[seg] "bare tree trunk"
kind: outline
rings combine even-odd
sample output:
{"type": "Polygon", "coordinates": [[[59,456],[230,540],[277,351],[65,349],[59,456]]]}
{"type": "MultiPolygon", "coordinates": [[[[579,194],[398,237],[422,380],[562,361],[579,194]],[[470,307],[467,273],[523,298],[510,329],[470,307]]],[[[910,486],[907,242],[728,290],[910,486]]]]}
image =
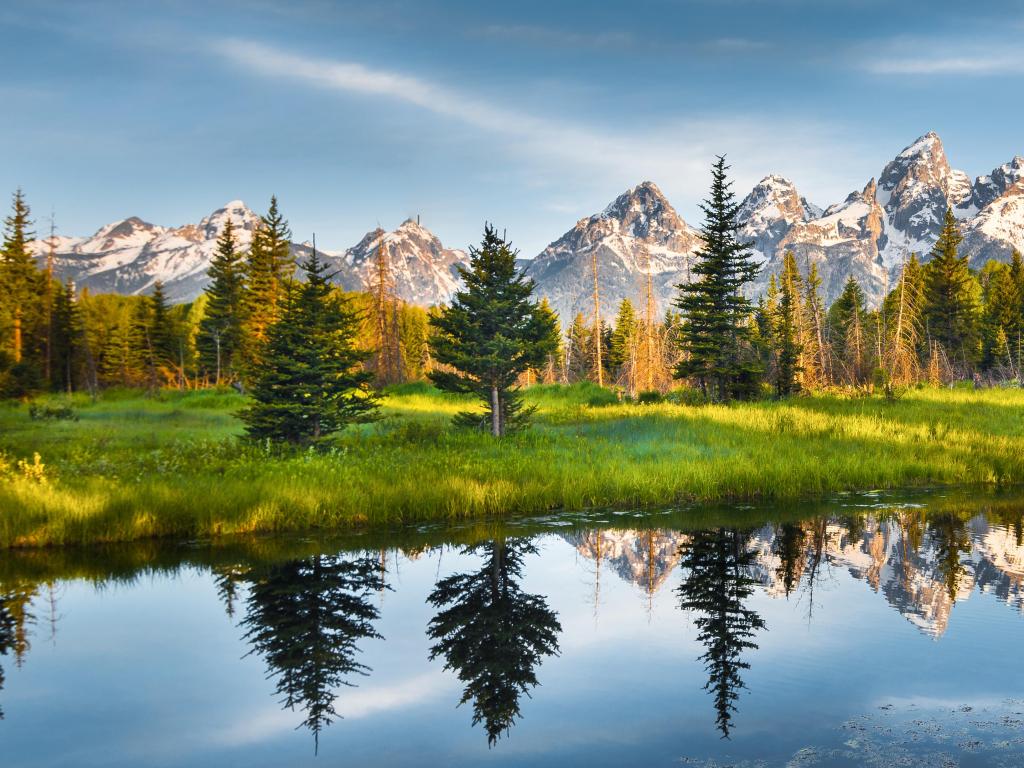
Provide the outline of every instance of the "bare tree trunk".
{"type": "Polygon", "coordinates": [[[500,398],[498,388],[495,384],[491,386],[491,409],[492,435],[495,437],[502,437],[502,432],[500,398]]]}

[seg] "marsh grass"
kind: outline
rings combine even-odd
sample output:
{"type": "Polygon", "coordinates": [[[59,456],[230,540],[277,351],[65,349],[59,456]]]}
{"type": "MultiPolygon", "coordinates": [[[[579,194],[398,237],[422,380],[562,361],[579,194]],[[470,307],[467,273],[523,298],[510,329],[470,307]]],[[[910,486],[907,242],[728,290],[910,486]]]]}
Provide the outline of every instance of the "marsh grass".
{"type": "Polygon", "coordinates": [[[0,405],[0,448],[9,458],[0,485],[0,543],[1,547],[126,541],[160,536],[195,537],[242,533],[340,529],[434,520],[453,520],[600,507],[653,507],[695,501],[816,498],[839,491],[946,484],[1008,485],[1024,481],[1024,391],[917,389],[896,402],[825,396],[727,406],[618,403],[615,395],[588,385],[533,387],[526,398],[539,408],[534,428],[501,441],[448,426],[453,413],[475,407],[472,400],[441,394],[424,385],[407,385],[389,390],[378,422],[351,427],[323,452],[280,452],[239,440],[240,424],[232,414],[246,402],[234,392],[165,393],[151,399],[134,392],[109,392],[96,402],[77,396],[70,401],[78,420],[33,421],[26,405],[0,405]],[[46,468],[42,481],[11,469],[38,451],[46,468]]]}

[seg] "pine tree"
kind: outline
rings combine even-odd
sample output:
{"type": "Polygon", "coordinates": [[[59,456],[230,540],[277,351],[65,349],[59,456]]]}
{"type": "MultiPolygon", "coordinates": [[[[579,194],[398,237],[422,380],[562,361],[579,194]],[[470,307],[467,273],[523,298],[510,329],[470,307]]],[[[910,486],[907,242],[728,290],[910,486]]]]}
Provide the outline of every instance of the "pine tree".
{"type": "Polygon", "coordinates": [[[282,317],[269,328],[264,358],[252,385],[253,404],[241,413],[249,437],[258,440],[284,441],[296,444],[313,444],[370,413],[378,406],[368,389],[370,375],[359,366],[368,357],[354,346],[359,320],[349,305],[332,287],[326,269],[314,250],[303,266],[305,282],[292,286],[285,298],[282,317]]]}
{"type": "Polygon", "coordinates": [[[232,221],[229,217],[218,237],[217,246],[208,271],[210,283],[206,289],[207,303],[200,323],[197,341],[200,369],[218,385],[223,381],[232,381],[236,379],[245,321],[245,292],[243,255],[238,250],[232,221]]]}
{"type": "Polygon", "coordinates": [[[567,379],[569,383],[573,383],[586,380],[590,369],[592,332],[588,326],[582,313],[577,313],[567,333],[566,348],[566,361],[567,379]]]}
{"type": "Polygon", "coordinates": [[[680,548],[685,579],[678,590],[681,609],[697,613],[694,623],[698,631],[698,640],[707,648],[701,659],[709,676],[705,689],[714,695],[717,724],[724,738],[729,737],[739,691],[745,687],[740,674],[751,666],[741,658],[742,652],[758,648],[753,639],[757,631],[765,628],[765,623],[758,613],[743,604],[751,597],[756,581],[747,574],[754,561],[754,554],[748,548],[748,534],[732,529],[719,529],[707,531],[697,531],[680,548]]]}
{"type": "Polygon", "coordinates": [[[43,294],[44,288],[43,274],[37,268],[29,248],[32,239],[30,210],[20,189],[14,193],[11,212],[4,222],[3,244],[0,251],[0,368],[0,394],[24,396],[39,388],[43,383],[43,343],[45,339],[43,294]]]}
{"type": "Polygon", "coordinates": [[[268,213],[261,217],[260,223],[254,232],[245,269],[245,335],[243,348],[246,368],[253,373],[260,367],[270,328],[282,314],[282,304],[294,273],[295,264],[290,247],[291,233],[286,222],[279,212],[276,197],[272,196],[268,213]]]}
{"type": "Polygon", "coordinates": [[[703,249],[696,254],[697,261],[692,271],[699,277],[692,282],[678,284],[679,296],[675,304],[683,312],[684,320],[680,335],[683,357],[676,369],[676,378],[693,378],[706,396],[721,401],[752,394],[760,372],[751,348],[750,305],[742,290],[755,278],[758,267],[750,261],[752,250],[750,244],[738,240],[736,218],[739,208],[726,176],[727,167],[723,156],[713,165],[710,197],[701,205],[706,219],[702,229],[703,249]]]}
{"type": "Polygon", "coordinates": [[[975,362],[979,351],[978,312],[975,281],[968,268],[968,256],[960,257],[958,251],[962,238],[951,210],[947,209],[944,224],[924,271],[924,321],[928,339],[938,345],[949,358],[968,368],[975,362]]]}
{"type": "Polygon", "coordinates": [[[630,394],[635,394],[637,389],[636,374],[640,327],[636,312],[632,303],[628,298],[624,298],[620,304],[614,326],[611,333],[607,361],[616,383],[624,383],[630,394]]]}
{"type": "MultiPolygon", "coordinates": [[[[458,267],[465,288],[456,293],[450,306],[438,317],[430,321],[438,332],[430,342],[436,360],[452,369],[431,372],[431,379],[442,390],[475,394],[487,404],[491,432],[496,438],[524,425],[531,412],[523,408],[516,381],[526,370],[540,366],[557,348],[557,326],[552,316],[541,312],[537,303],[531,300],[534,283],[523,276],[516,266],[517,253],[488,223],[480,248],[471,247],[468,267],[458,267]]],[[[470,412],[459,415],[458,421],[464,425],[485,426],[479,414],[470,412]]]]}
{"type": "MultiPolygon", "coordinates": [[[[564,357],[565,353],[562,342],[562,337],[560,332],[557,336],[557,344],[554,350],[547,354],[544,364],[537,372],[539,378],[543,384],[552,384],[559,380],[565,362],[564,357]]],[[[547,318],[546,322],[556,328],[560,328],[560,319],[546,297],[541,299],[538,309],[541,315],[547,318]]]]}
{"type": "Polygon", "coordinates": [[[334,704],[339,686],[354,686],[350,679],[354,675],[367,675],[371,669],[357,660],[358,644],[362,639],[382,638],[373,626],[380,613],[370,597],[385,587],[376,559],[368,557],[351,558],[320,554],[304,560],[297,560],[229,575],[229,590],[239,581],[250,583],[243,626],[246,630],[245,639],[264,660],[269,675],[276,679],[276,688],[285,708],[302,712],[304,726],[312,731],[317,749],[320,732],[337,716],[334,704]]]}
{"type": "Polygon", "coordinates": [[[829,309],[827,316],[827,341],[845,376],[847,383],[855,385],[863,383],[866,361],[866,341],[864,324],[867,311],[865,294],[856,280],[851,274],[844,285],[843,291],[829,309]]]}
{"type": "Polygon", "coordinates": [[[446,669],[452,669],[465,686],[460,703],[473,702],[473,725],[483,723],[490,746],[511,729],[520,713],[519,698],[539,684],[535,669],[544,657],[558,653],[558,635],[562,629],[556,613],[549,608],[544,596],[525,593],[520,586],[524,557],[538,550],[528,539],[499,539],[485,544],[465,547],[464,554],[482,552],[482,568],[474,572],[455,574],[439,581],[427,601],[441,611],[429,623],[428,634],[434,643],[430,651],[431,660],[443,656],[446,669]]]}
{"type": "Polygon", "coordinates": [[[804,282],[804,293],[801,311],[801,330],[799,334],[802,346],[800,379],[803,389],[810,390],[830,385],[831,375],[828,362],[829,356],[825,338],[825,311],[821,291],[822,282],[816,264],[812,262],[809,267],[804,282]]]}
{"type": "Polygon", "coordinates": [[[71,393],[75,386],[76,374],[79,364],[79,356],[84,334],[81,315],[76,299],[73,285],[69,282],[65,287],[57,284],[54,296],[51,348],[52,361],[51,374],[51,388],[71,393]]]}
{"type": "Polygon", "coordinates": [[[776,392],[781,398],[799,391],[800,385],[798,378],[802,370],[804,344],[801,339],[802,307],[802,282],[793,252],[787,251],[784,255],[778,302],[778,317],[774,342],[776,363],[776,392]]]}
{"type": "Polygon", "coordinates": [[[998,369],[1007,370],[1014,379],[1019,375],[1019,366],[1016,351],[1016,343],[1011,345],[1010,339],[1017,339],[1021,336],[1023,318],[1020,313],[1021,298],[1011,272],[1011,266],[990,260],[982,270],[983,294],[983,311],[981,321],[982,349],[981,366],[987,370],[998,369]]]}

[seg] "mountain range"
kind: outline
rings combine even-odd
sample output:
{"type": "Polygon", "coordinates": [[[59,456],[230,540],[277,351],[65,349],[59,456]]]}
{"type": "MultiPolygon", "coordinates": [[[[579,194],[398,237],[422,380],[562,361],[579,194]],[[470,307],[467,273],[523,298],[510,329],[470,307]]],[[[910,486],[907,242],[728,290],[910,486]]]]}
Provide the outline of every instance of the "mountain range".
{"type": "MultiPolygon", "coordinates": [[[[1024,158],[1019,156],[972,181],[967,174],[950,166],[939,136],[929,132],[907,146],[874,177],[841,201],[822,209],[801,196],[793,182],[780,175],[765,176],[742,200],[738,216],[741,236],[751,243],[762,269],[751,292],[755,297],[766,288],[770,275],[779,271],[783,253],[793,250],[802,269],[817,264],[827,302],[835,299],[850,274],[860,282],[872,303],[877,303],[895,280],[905,259],[914,251],[925,260],[937,237],[947,206],[954,211],[964,237],[963,250],[976,268],[989,259],[1007,261],[1015,249],[1024,251],[1024,158]]],[[[669,307],[679,282],[688,281],[701,241],[699,230],[684,221],[654,182],[645,181],[619,195],[601,212],[580,220],[533,259],[521,261],[527,274],[536,281],[538,295],[547,297],[567,325],[574,313],[592,314],[593,263],[596,259],[604,314],[610,315],[623,298],[642,301],[649,273],[659,314],[669,307]]],[[[94,291],[146,293],[159,279],[173,301],[193,300],[207,284],[206,272],[221,228],[231,218],[242,248],[247,248],[260,217],[236,199],[196,223],[174,228],[155,225],[134,217],[106,225],[89,237],[55,237],[52,242],[58,275],[94,291]]],[[[336,272],[336,281],[350,291],[368,286],[381,242],[388,256],[397,294],[405,301],[425,305],[447,302],[459,285],[457,266],[466,262],[466,251],[449,248],[417,220],[408,219],[393,231],[371,230],[358,243],[342,251],[322,251],[336,272]]],[[[41,260],[51,248],[50,239],[35,240],[34,250],[41,260]]],[[[309,243],[295,243],[292,249],[300,256],[309,251],[309,243]]]]}

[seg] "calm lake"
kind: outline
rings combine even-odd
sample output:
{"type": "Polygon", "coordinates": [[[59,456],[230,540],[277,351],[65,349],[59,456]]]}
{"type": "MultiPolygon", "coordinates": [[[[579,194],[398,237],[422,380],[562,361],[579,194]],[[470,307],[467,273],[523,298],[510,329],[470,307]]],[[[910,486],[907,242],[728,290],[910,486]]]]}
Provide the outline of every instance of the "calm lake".
{"type": "Polygon", "coordinates": [[[566,766],[1024,766],[1024,498],[978,492],[944,491],[843,495],[826,504],[768,507],[683,508],[661,512],[594,512],[519,522],[430,527],[345,537],[270,538],[0,554],[0,766],[566,766]]]}

